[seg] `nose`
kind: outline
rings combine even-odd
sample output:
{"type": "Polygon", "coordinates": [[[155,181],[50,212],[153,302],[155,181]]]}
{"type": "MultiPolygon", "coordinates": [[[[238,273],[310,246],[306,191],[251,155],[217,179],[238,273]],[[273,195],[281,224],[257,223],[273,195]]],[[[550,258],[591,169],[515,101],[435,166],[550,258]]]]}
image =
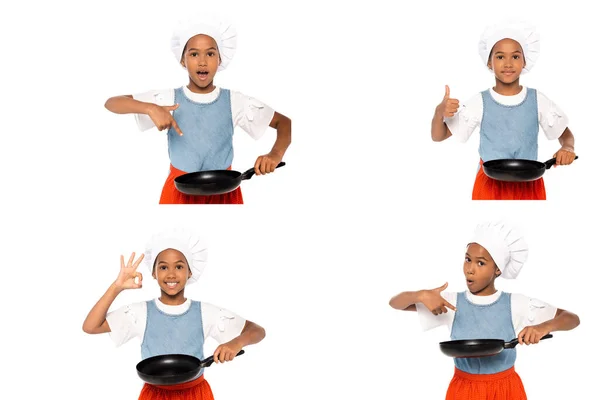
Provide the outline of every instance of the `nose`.
{"type": "Polygon", "coordinates": [[[201,66],[206,66],[207,64],[207,57],[204,55],[200,55],[198,58],[198,65],[201,66]]]}
{"type": "Polygon", "coordinates": [[[474,272],[474,268],[472,264],[473,263],[467,263],[465,266],[465,270],[467,274],[472,275],[474,272]]]}

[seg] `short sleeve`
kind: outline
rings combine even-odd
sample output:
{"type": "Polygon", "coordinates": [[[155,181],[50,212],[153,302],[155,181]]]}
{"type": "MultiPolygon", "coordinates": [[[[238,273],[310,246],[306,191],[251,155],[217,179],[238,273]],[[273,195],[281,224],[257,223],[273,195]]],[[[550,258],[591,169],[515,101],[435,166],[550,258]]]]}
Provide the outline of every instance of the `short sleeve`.
{"type": "Polygon", "coordinates": [[[548,140],[556,140],[562,135],[568,126],[568,118],[566,115],[558,106],[542,93],[538,91],[537,93],[538,111],[538,117],[539,123],[548,140]]]}
{"type": "MultiPolygon", "coordinates": [[[[427,331],[442,326],[447,326],[450,332],[454,318],[455,314],[453,310],[448,309],[448,312],[440,315],[433,315],[422,303],[418,303],[416,306],[419,317],[420,324],[423,331],[427,331]]],[[[456,306],[457,293],[453,292],[442,292],[441,296],[452,305],[456,306]]]]}
{"type": "Polygon", "coordinates": [[[480,126],[483,115],[483,100],[481,94],[479,93],[468,100],[463,104],[459,106],[458,112],[452,117],[443,119],[452,134],[459,142],[466,143],[474,131],[480,126]]]}
{"type": "Polygon", "coordinates": [[[515,338],[524,327],[537,325],[552,319],[556,316],[557,308],[545,302],[520,294],[511,294],[511,304],[513,321],[513,325],[515,329],[515,338]]]}
{"type": "MultiPolygon", "coordinates": [[[[167,106],[174,105],[174,89],[165,89],[163,90],[154,90],[133,95],[134,99],[142,102],[151,103],[163,106],[167,106]]],[[[155,127],[155,126],[150,117],[144,114],[134,114],[135,116],[136,122],[140,131],[145,131],[155,127]]]]}
{"type": "Polygon", "coordinates": [[[238,126],[256,140],[260,139],[266,131],[272,121],[275,111],[271,108],[257,99],[247,96],[235,91],[231,91],[232,114],[233,118],[234,126],[238,126]]]}
{"type": "Polygon", "coordinates": [[[145,301],[124,306],[107,314],[106,319],[111,330],[109,335],[116,346],[120,346],[135,337],[142,339],[145,331],[147,316],[146,305],[145,301]]]}
{"type": "Polygon", "coordinates": [[[215,339],[219,344],[227,342],[240,335],[245,325],[246,321],[245,319],[227,310],[208,303],[203,302],[201,305],[202,319],[205,339],[208,337],[215,339]]]}

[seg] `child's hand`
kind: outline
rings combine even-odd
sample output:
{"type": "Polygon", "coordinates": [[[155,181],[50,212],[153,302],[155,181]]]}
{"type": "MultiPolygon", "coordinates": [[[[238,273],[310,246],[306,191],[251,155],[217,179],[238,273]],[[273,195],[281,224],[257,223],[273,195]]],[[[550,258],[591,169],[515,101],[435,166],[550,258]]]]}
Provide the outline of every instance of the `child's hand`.
{"type": "Polygon", "coordinates": [[[547,335],[550,331],[543,323],[538,325],[525,327],[519,334],[518,337],[519,343],[528,345],[531,344],[537,344],[543,336],[547,335]]]}
{"type": "Polygon", "coordinates": [[[242,348],[243,347],[235,338],[229,342],[219,345],[216,349],[213,355],[214,361],[218,363],[220,362],[224,362],[233,360],[242,348]]]}
{"type": "Polygon", "coordinates": [[[142,279],[143,277],[141,273],[136,271],[137,268],[143,259],[145,254],[142,254],[134,263],[133,261],[136,253],[132,253],[128,262],[126,266],[124,262],[124,258],[121,254],[121,269],[115,284],[118,288],[122,290],[127,289],[137,289],[142,287],[142,279]]]}
{"type": "Polygon", "coordinates": [[[448,283],[446,283],[438,288],[430,290],[425,290],[421,292],[419,301],[426,306],[434,315],[437,315],[448,312],[447,308],[456,311],[455,306],[451,304],[447,301],[441,296],[441,292],[447,289],[448,283]]]}
{"type": "Polygon", "coordinates": [[[446,91],[443,99],[441,103],[437,107],[437,113],[441,115],[446,118],[453,117],[458,110],[459,106],[459,101],[456,99],[450,98],[450,88],[446,85],[445,87],[446,91]]]}
{"type": "Polygon", "coordinates": [[[568,165],[572,163],[574,160],[576,155],[573,148],[569,147],[563,147],[552,157],[556,158],[556,162],[554,166],[564,165],[568,165]]]}
{"type": "Polygon", "coordinates": [[[151,119],[159,131],[163,131],[164,129],[173,128],[177,131],[181,137],[184,133],[179,128],[170,111],[173,111],[179,107],[179,104],[176,104],[172,106],[164,106],[154,105],[148,110],[148,115],[151,119]]]}
{"type": "Polygon", "coordinates": [[[282,156],[272,153],[260,156],[256,160],[254,168],[256,175],[261,175],[270,173],[274,172],[277,166],[282,160],[282,156]]]}

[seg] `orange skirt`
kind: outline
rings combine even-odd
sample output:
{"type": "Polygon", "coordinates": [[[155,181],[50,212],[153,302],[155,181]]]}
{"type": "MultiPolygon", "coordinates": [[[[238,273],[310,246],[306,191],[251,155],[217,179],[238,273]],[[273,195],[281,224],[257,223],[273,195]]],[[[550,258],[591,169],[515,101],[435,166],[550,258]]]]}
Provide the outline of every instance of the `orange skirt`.
{"type": "Polygon", "coordinates": [[[214,400],[213,394],[209,384],[205,379],[203,375],[195,380],[181,384],[165,386],[153,385],[145,383],[138,399],[139,400],[214,400]]]}
{"type": "Polygon", "coordinates": [[[234,191],[220,195],[200,196],[189,195],[179,192],[175,186],[175,178],[182,175],[186,174],[186,172],[176,169],[174,166],[170,165],[170,172],[164,184],[160,199],[159,204],[243,204],[243,199],[240,187],[236,188],[234,191]]]}
{"type": "Polygon", "coordinates": [[[518,374],[515,371],[513,366],[509,369],[495,374],[470,374],[455,368],[455,374],[449,386],[446,396],[446,400],[526,400],[527,398],[522,382],[518,374]]]}
{"type": "Polygon", "coordinates": [[[546,200],[546,193],[543,178],[528,182],[509,182],[501,181],[490,178],[484,173],[482,165],[484,161],[480,160],[480,165],[473,188],[472,196],[472,200],[546,200]]]}

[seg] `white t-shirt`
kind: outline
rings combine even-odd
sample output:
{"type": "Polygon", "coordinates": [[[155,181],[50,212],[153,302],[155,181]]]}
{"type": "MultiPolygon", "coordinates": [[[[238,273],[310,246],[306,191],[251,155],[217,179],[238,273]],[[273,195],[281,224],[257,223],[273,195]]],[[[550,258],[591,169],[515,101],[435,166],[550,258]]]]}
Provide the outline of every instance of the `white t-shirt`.
{"type": "MultiPolygon", "coordinates": [[[[147,315],[147,305],[145,301],[124,306],[114,311],[108,313],[106,319],[111,329],[110,336],[116,346],[120,346],[135,337],[139,338],[141,344],[142,343],[146,327],[147,315]]],[[[204,338],[210,337],[216,340],[219,344],[227,342],[240,335],[245,325],[246,320],[235,314],[225,309],[207,303],[201,302],[201,309],[204,338]]],[[[167,314],[174,315],[179,315],[185,313],[191,306],[191,300],[188,298],[183,304],[175,306],[167,305],[163,304],[159,299],[153,299],[159,310],[167,314]]]]}
{"type": "MultiPolygon", "coordinates": [[[[519,334],[522,329],[528,326],[540,324],[554,318],[557,312],[557,308],[542,301],[520,294],[513,293],[511,296],[511,309],[513,326],[515,330],[515,338],[519,334]]],[[[448,312],[440,315],[435,315],[425,307],[421,302],[416,305],[422,329],[426,331],[441,326],[447,326],[451,333],[455,314],[453,310],[448,309],[448,312]]],[[[502,292],[500,291],[488,296],[476,296],[467,291],[466,296],[471,303],[482,305],[490,304],[498,300],[502,292]]],[[[442,292],[441,295],[445,300],[456,307],[458,293],[454,292],[442,292]]]]}
{"type": "MultiPolygon", "coordinates": [[[[240,127],[254,139],[259,139],[265,132],[273,118],[275,111],[271,108],[258,100],[244,95],[238,92],[231,90],[231,108],[234,127],[240,127]]],[[[175,93],[175,89],[165,89],[161,90],[154,90],[133,95],[134,100],[165,106],[169,106],[174,105],[175,93]]],[[[216,87],[212,92],[205,94],[192,92],[185,86],[183,86],[183,91],[186,97],[195,102],[202,103],[210,103],[216,100],[220,93],[220,88],[216,87]]],[[[136,121],[139,129],[143,131],[156,127],[150,117],[144,114],[135,114],[136,121]]]]}
{"type": "MultiPolygon", "coordinates": [[[[478,93],[463,104],[461,104],[457,113],[452,117],[443,119],[454,137],[461,142],[466,142],[478,126],[479,127],[483,117],[483,101],[482,94],[478,93]]],[[[543,94],[537,90],[538,121],[547,139],[552,140],[558,139],[564,132],[568,125],[568,118],[560,108],[543,94]]],[[[505,106],[516,105],[524,101],[527,93],[527,89],[524,85],[521,91],[518,95],[507,96],[499,94],[490,87],[489,92],[494,100],[505,106]]]]}

